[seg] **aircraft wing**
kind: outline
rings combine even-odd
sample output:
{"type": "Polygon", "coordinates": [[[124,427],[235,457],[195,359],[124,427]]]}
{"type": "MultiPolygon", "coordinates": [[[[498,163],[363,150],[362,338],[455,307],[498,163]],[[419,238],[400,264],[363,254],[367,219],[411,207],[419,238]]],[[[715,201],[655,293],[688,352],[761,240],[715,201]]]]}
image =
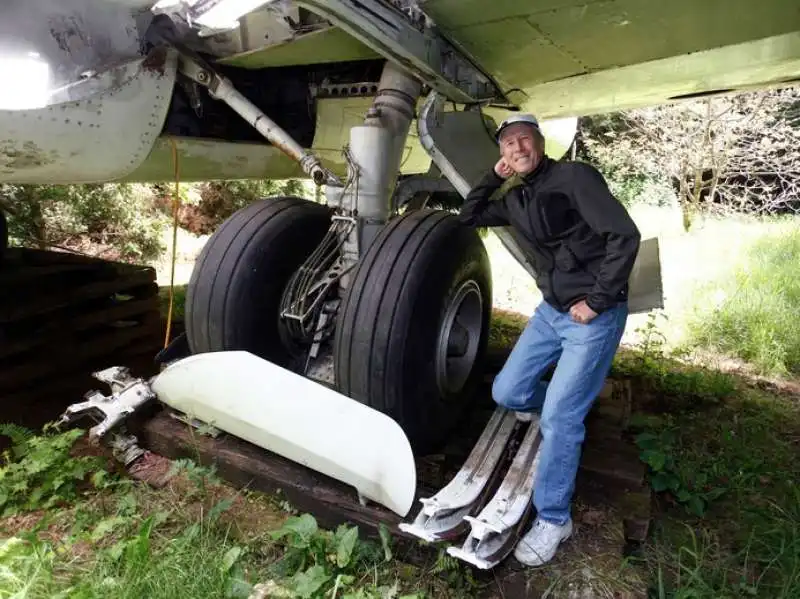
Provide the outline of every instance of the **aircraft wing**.
{"type": "MultiPolygon", "coordinates": [[[[236,27],[191,37],[192,48],[208,57],[248,98],[335,172],[344,173],[342,151],[351,127],[361,122],[375,94],[384,59],[380,41],[328,16],[326,8],[336,5],[379,6],[406,14],[416,27],[430,29],[447,41],[502,92],[502,101],[484,103],[484,114],[497,122],[509,115],[509,108],[533,112],[543,121],[550,154],[558,158],[567,151],[576,128],[576,117],[731,91],[785,84],[800,80],[800,4],[795,0],[675,0],[669,3],[645,0],[392,0],[355,3],[351,0],[222,0],[228,4],[250,5],[252,10],[240,18],[236,27]]],[[[5,0],[0,21],[0,71],[6,84],[0,92],[0,182],[33,183],[75,183],[93,181],[159,181],[173,177],[172,152],[177,147],[183,180],[259,177],[282,178],[304,175],[298,165],[270,144],[236,114],[179,77],[170,59],[145,57],[153,0],[5,0]]],[[[402,173],[426,173],[431,161],[412,133],[405,149],[402,173]]],[[[465,107],[457,94],[450,96],[457,110],[465,107]]],[[[203,0],[204,5],[222,5],[221,0],[203,0]]]]}
{"type": "MultiPolygon", "coordinates": [[[[427,0],[417,3],[445,35],[460,46],[509,93],[511,101],[543,118],[571,117],[632,108],[734,90],[800,81],[800,4],[794,0],[766,0],[757,4],[749,0],[677,0],[668,3],[655,0],[427,0]]],[[[221,63],[252,69],[333,61],[352,61],[380,58],[371,47],[337,27],[323,27],[309,33],[220,57],[221,63]]],[[[243,20],[258,19],[263,16],[250,15],[243,20]]]]}

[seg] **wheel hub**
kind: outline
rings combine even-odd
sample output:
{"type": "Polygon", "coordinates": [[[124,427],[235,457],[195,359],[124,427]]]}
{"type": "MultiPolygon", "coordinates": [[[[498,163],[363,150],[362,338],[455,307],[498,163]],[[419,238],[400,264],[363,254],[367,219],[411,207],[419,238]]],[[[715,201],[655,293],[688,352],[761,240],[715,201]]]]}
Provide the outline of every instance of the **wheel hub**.
{"type": "Polygon", "coordinates": [[[435,364],[437,384],[442,394],[451,394],[457,392],[463,387],[472,371],[478,351],[482,326],[483,299],[478,285],[473,279],[465,282],[449,300],[439,332],[435,364]]]}

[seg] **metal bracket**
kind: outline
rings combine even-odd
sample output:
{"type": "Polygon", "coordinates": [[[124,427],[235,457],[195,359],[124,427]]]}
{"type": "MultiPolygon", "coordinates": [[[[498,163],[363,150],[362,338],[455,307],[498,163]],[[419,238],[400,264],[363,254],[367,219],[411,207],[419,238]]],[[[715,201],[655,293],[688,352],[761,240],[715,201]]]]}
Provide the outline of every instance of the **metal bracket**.
{"type": "Polygon", "coordinates": [[[128,468],[135,462],[145,454],[145,450],[138,445],[138,439],[133,435],[127,435],[120,433],[115,433],[110,436],[108,444],[111,447],[113,456],[127,468],[128,468]]]}
{"type": "Polygon", "coordinates": [[[465,518],[482,508],[492,485],[492,481],[508,447],[515,429],[516,419],[515,414],[501,407],[497,407],[467,459],[457,474],[448,484],[432,497],[420,499],[422,507],[412,522],[399,523],[399,529],[429,542],[433,542],[455,538],[466,525],[465,518]]]}
{"type": "Polygon", "coordinates": [[[309,86],[312,97],[319,98],[375,97],[380,83],[379,81],[362,81],[364,82],[346,83],[335,83],[325,82],[317,84],[312,83],[309,86]]]}
{"type": "Polygon", "coordinates": [[[111,395],[107,396],[96,390],[88,392],[85,396],[85,401],[68,406],[56,425],[68,424],[86,415],[95,418],[99,423],[90,429],[89,434],[90,440],[96,440],[101,438],[111,429],[121,423],[138,409],[156,397],[147,382],[140,378],[132,377],[128,369],[123,367],[113,367],[93,373],[93,377],[111,386],[111,395]]]}
{"type": "Polygon", "coordinates": [[[325,326],[328,319],[325,314],[331,310],[335,313],[338,300],[331,304],[330,298],[332,291],[336,289],[342,278],[355,267],[355,261],[348,261],[345,246],[351,233],[357,226],[357,220],[353,217],[334,215],[328,231],[316,249],[296,271],[287,285],[281,298],[280,313],[289,334],[297,341],[319,344],[334,333],[325,326]]]}
{"type": "MultiPolygon", "coordinates": [[[[347,32],[433,89],[437,90],[453,101],[463,103],[490,102],[507,105],[512,105],[491,77],[476,66],[463,50],[447,39],[433,26],[429,18],[410,20],[414,11],[404,11],[376,0],[297,0],[296,4],[316,13],[347,32]]],[[[417,8],[417,13],[423,12],[417,8]]]]}

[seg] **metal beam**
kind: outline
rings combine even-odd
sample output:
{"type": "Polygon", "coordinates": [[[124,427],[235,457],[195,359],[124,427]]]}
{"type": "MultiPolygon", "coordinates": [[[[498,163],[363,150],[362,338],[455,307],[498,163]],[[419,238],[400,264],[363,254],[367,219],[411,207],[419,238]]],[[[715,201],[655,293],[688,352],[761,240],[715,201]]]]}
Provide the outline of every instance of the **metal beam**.
{"type": "Polygon", "coordinates": [[[510,104],[494,80],[486,73],[477,67],[464,51],[445,38],[428,22],[413,24],[406,13],[378,0],[297,0],[296,4],[304,7],[328,20],[368,46],[450,100],[461,103],[489,102],[503,104],[510,104]]]}

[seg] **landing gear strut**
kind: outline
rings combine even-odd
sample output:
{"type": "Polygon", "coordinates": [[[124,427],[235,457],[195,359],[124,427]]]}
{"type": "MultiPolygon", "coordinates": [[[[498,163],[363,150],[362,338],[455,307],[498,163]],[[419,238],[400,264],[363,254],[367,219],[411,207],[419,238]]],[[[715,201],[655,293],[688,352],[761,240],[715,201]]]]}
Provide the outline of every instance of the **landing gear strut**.
{"type": "Polygon", "coordinates": [[[422,88],[421,83],[391,62],[386,62],[377,93],[362,123],[351,130],[349,144],[343,151],[349,169],[344,182],[328,171],[316,157],[309,155],[211,69],[188,54],[181,59],[182,72],[196,82],[207,86],[211,95],[227,103],[297,161],[315,181],[326,184],[327,207],[300,198],[273,198],[247,207],[230,217],[210,239],[194,269],[186,299],[186,331],[192,353],[243,349],[333,387],[352,398],[388,415],[401,425],[416,452],[428,452],[440,444],[457,420],[465,398],[475,384],[487,338],[491,300],[491,279],[487,253],[476,231],[460,226],[455,216],[443,211],[415,210],[398,217],[392,198],[406,144],[422,88]]]}

